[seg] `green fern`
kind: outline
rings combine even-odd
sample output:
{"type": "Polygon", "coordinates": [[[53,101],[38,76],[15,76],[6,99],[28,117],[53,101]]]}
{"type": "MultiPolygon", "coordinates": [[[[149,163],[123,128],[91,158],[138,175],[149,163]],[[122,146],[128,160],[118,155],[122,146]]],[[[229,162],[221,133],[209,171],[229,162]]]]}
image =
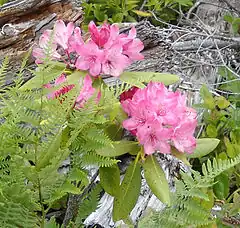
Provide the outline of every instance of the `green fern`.
{"type": "Polygon", "coordinates": [[[7,72],[7,71],[9,64],[9,58],[7,57],[6,56],[2,63],[0,69],[0,85],[1,89],[0,92],[4,92],[5,91],[1,88],[5,85],[6,79],[6,77],[5,79],[7,72]]]}
{"type": "Polygon", "coordinates": [[[93,212],[98,208],[98,203],[100,198],[100,194],[102,190],[101,186],[98,183],[98,185],[94,187],[91,191],[83,200],[80,205],[79,210],[78,208],[78,213],[76,218],[75,225],[77,225],[77,227],[79,227],[84,224],[83,223],[83,222],[86,217],[93,212]]]}
{"type": "Polygon", "coordinates": [[[98,155],[95,151],[93,152],[89,152],[83,155],[81,159],[82,160],[82,164],[83,166],[94,165],[94,164],[100,167],[109,167],[113,165],[118,163],[119,161],[120,160],[113,159],[109,157],[105,157],[98,155]]]}
{"type": "MultiPolygon", "coordinates": [[[[58,171],[63,161],[69,156],[70,152],[68,148],[60,143],[63,136],[63,130],[66,126],[66,120],[70,109],[69,104],[74,101],[74,92],[68,94],[64,102],[60,106],[58,100],[49,100],[45,98],[46,91],[39,89],[43,83],[47,83],[49,79],[53,79],[61,70],[56,68],[53,63],[43,64],[35,75],[36,79],[33,83],[28,82],[25,87],[21,87],[24,69],[19,70],[18,74],[18,78],[13,86],[5,89],[1,97],[1,118],[2,122],[0,125],[0,156],[2,160],[0,163],[0,221],[1,227],[35,227],[44,226],[45,220],[45,215],[53,203],[69,193],[80,194],[81,190],[72,184],[67,175],[61,174],[58,171]]],[[[6,72],[7,60],[2,68],[1,73],[3,77],[6,72]]],[[[27,60],[25,59],[22,64],[22,68],[26,65],[27,60]]]]}
{"type": "Polygon", "coordinates": [[[7,202],[1,202],[0,207],[0,227],[13,228],[17,227],[21,227],[32,228],[37,227],[37,223],[36,216],[31,213],[28,209],[24,208],[24,206],[18,203],[14,203],[14,202],[9,201],[7,202]]]}
{"type": "Polygon", "coordinates": [[[206,191],[209,187],[213,186],[215,177],[240,163],[240,156],[236,157],[236,158],[228,160],[219,160],[213,159],[213,161],[208,160],[202,167],[203,176],[199,173],[192,170],[192,175],[186,173],[182,173],[182,180],[176,180],[176,192],[172,193],[172,198],[173,206],[167,208],[160,213],[153,213],[149,215],[149,217],[143,219],[142,222],[140,221],[139,227],[150,227],[148,224],[152,224],[151,225],[151,228],[158,227],[168,228],[169,227],[184,227],[182,228],[191,227],[210,227],[211,224],[215,223],[215,218],[211,215],[211,211],[212,205],[209,206],[209,197],[206,191]]]}
{"type": "Polygon", "coordinates": [[[120,95],[124,92],[128,90],[132,87],[132,85],[127,83],[121,82],[121,83],[117,81],[116,85],[112,86],[107,86],[109,87],[105,88],[105,93],[109,91],[111,94],[112,95],[108,94],[111,95],[109,96],[114,95],[115,99],[118,99],[120,95]]]}
{"type": "Polygon", "coordinates": [[[213,179],[219,175],[223,172],[239,164],[240,162],[240,155],[238,155],[238,156],[232,159],[226,160],[220,160],[222,159],[217,160],[214,158],[212,162],[209,160],[205,163],[204,163],[202,167],[202,171],[204,176],[199,184],[201,187],[201,184],[209,183],[214,180],[213,179]]]}

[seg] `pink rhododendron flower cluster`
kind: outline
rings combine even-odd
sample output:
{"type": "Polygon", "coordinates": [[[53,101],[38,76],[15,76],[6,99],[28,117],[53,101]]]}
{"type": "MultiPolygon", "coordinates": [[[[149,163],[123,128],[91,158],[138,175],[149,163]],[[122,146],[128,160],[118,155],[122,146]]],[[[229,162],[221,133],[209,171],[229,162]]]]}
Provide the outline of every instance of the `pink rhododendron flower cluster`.
{"type": "Polygon", "coordinates": [[[144,89],[139,89],[133,88],[130,92],[131,98],[124,99],[121,100],[122,107],[129,117],[130,118],[123,122],[123,127],[135,134],[140,144],[144,146],[145,154],[151,154],[158,150],[162,153],[167,153],[168,155],[171,151],[171,145],[176,147],[176,149],[182,152],[192,153],[196,146],[196,140],[193,135],[197,124],[196,115],[197,115],[195,110],[186,106],[186,97],[179,92],[171,92],[161,83],[150,82],[144,89]]]}
{"type": "Polygon", "coordinates": [[[143,59],[143,55],[139,52],[144,48],[143,44],[136,36],[136,30],[133,26],[128,35],[119,33],[119,28],[115,25],[110,25],[105,23],[98,29],[94,23],[95,22],[90,22],[89,27],[90,37],[85,43],[81,35],[81,31],[79,27],[74,27],[74,23],[70,22],[66,26],[62,20],[57,20],[54,30],[48,30],[40,37],[39,44],[40,47],[35,47],[33,50],[33,55],[36,59],[36,63],[39,64],[43,62],[45,57],[47,56],[52,59],[61,59],[68,64],[73,65],[80,70],[88,70],[92,76],[98,76],[102,74],[106,74],[118,77],[123,71],[127,67],[134,61],[143,59]],[[60,56],[59,48],[63,49],[66,56],[60,56]],[[75,59],[70,58],[70,53],[74,53],[75,59]],[[65,59],[67,55],[68,61],[65,59]]]}

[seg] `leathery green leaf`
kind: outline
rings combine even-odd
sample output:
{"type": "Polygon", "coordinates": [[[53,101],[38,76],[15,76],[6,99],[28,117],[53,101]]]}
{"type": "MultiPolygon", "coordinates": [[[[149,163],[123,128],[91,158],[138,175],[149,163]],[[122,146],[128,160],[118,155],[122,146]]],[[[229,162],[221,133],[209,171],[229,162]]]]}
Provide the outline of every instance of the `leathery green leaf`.
{"type": "Polygon", "coordinates": [[[118,195],[120,187],[120,173],[119,169],[117,165],[114,165],[110,167],[100,167],[99,171],[100,173],[100,183],[104,190],[109,194],[113,196],[118,195]]]}
{"type": "Polygon", "coordinates": [[[142,83],[147,83],[151,81],[156,82],[161,82],[167,85],[173,84],[179,81],[179,77],[176,75],[165,73],[147,72],[127,72],[127,71],[120,75],[120,80],[121,80],[130,84],[136,86],[140,88],[144,88],[146,86],[142,83]]]}
{"type": "Polygon", "coordinates": [[[213,187],[214,194],[215,194],[217,198],[222,200],[226,198],[228,196],[229,192],[229,175],[226,173],[221,173],[220,175],[216,177],[214,181],[216,182],[214,186],[213,187]]]}
{"type": "Polygon", "coordinates": [[[197,139],[197,144],[196,148],[193,153],[188,155],[189,158],[199,158],[204,156],[208,154],[214,150],[218,145],[220,141],[219,139],[213,138],[200,138],[202,139],[197,139]]]}
{"type": "Polygon", "coordinates": [[[128,168],[125,175],[120,187],[120,191],[118,195],[114,198],[113,213],[113,220],[116,221],[123,219],[126,219],[134,207],[136,203],[140,193],[141,181],[141,177],[140,166],[138,162],[132,162],[130,166],[128,168]]]}
{"type": "Polygon", "coordinates": [[[116,142],[112,143],[112,146],[106,147],[103,148],[96,151],[97,153],[98,154],[103,156],[112,157],[119,156],[135,150],[138,149],[138,146],[136,142],[123,140],[121,141],[114,141],[116,142]]]}
{"type": "Polygon", "coordinates": [[[149,155],[151,156],[148,156],[143,164],[144,174],[147,183],[154,194],[159,200],[166,204],[170,205],[170,192],[168,183],[166,179],[165,174],[162,169],[160,165],[157,161],[155,157],[153,155],[149,155]]]}

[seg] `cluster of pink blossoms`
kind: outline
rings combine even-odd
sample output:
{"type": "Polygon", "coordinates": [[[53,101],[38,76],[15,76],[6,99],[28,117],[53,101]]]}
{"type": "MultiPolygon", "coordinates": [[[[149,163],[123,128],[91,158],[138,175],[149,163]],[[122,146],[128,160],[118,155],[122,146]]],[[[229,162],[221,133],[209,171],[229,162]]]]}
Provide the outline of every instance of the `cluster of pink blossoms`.
{"type": "Polygon", "coordinates": [[[126,96],[128,92],[120,97],[121,103],[124,110],[130,118],[123,122],[123,127],[130,131],[130,132],[136,136],[140,144],[144,146],[144,150],[147,155],[151,154],[158,150],[159,152],[169,154],[171,151],[171,146],[175,146],[178,151],[183,152],[192,153],[196,146],[196,140],[193,135],[197,124],[196,116],[197,115],[195,110],[186,106],[186,97],[179,92],[171,92],[161,83],[155,83],[151,82],[143,89],[139,89],[133,88],[130,92],[130,96],[126,96]]]}
{"type": "MultiPolygon", "coordinates": [[[[105,23],[98,29],[94,23],[95,22],[90,22],[89,27],[90,37],[85,43],[82,37],[80,27],[74,27],[74,24],[71,22],[66,25],[62,20],[58,20],[55,25],[54,30],[46,30],[41,36],[39,40],[39,47],[35,47],[33,50],[33,55],[36,59],[35,63],[39,64],[43,63],[46,56],[53,60],[60,60],[65,62],[67,66],[75,67],[80,70],[87,70],[91,76],[96,77],[102,74],[106,74],[118,77],[133,61],[140,60],[144,58],[140,51],[144,48],[143,44],[136,36],[136,30],[133,26],[128,34],[119,34],[119,28],[115,25],[110,25],[105,23]]],[[[62,102],[60,97],[74,88],[75,84],[68,85],[66,75],[62,74],[51,85],[50,83],[43,85],[44,88],[53,89],[57,86],[62,86],[62,87],[48,94],[48,98],[58,98],[62,102]]],[[[88,99],[94,94],[95,90],[92,86],[92,78],[88,75],[84,78],[83,87],[75,102],[75,108],[81,108],[88,99]]],[[[100,90],[97,95],[97,101],[99,101],[101,95],[100,90]]]]}
{"type": "Polygon", "coordinates": [[[74,27],[74,23],[70,22],[66,26],[62,20],[57,20],[54,30],[46,30],[40,38],[39,43],[39,47],[33,48],[33,55],[36,59],[36,63],[39,64],[43,62],[46,55],[48,55],[51,59],[62,60],[68,64],[73,66],[80,70],[87,70],[94,77],[103,74],[111,75],[118,77],[124,70],[127,67],[134,61],[143,59],[143,55],[139,52],[144,48],[143,44],[136,36],[136,30],[133,26],[128,34],[119,34],[119,30],[118,26],[105,23],[99,28],[97,28],[94,22],[90,22],[89,27],[90,37],[85,43],[82,37],[80,27],[74,27]],[[60,49],[64,49],[64,57],[60,53],[60,49]],[[71,54],[74,54],[74,59],[69,58],[71,54]],[[65,60],[67,56],[68,60],[65,60]]]}

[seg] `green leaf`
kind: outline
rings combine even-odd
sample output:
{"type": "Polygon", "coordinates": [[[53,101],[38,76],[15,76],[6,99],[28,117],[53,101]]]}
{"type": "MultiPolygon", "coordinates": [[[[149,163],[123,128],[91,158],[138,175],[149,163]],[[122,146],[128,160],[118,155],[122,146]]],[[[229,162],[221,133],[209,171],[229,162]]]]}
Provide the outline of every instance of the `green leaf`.
{"type": "Polygon", "coordinates": [[[223,160],[227,160],[228,158],[227,154],[225,152],[221,152],[218,156],[219,159],[223,160]]]}
{"type": "Polygon", "coordinates": [[[66,147],[70,137],[70,127],[68,126],[64,128],[62,132],[61,139],[60,147],[63,148],[65,148],[66,147]]]}
{"type": "Polygon", "coordinates": [[[228,196],[229,190],[229,178],[228,174],[224,173],[221,174],[215,178],[215,182],[218,182],[213,186],[214,194],[215,194],[217,198],[222,200],[226,198],[228,196]]]}
{"type": "Polygon", "coordinates": [[[234,19],[232,15],[228,14],[224,16],[224,19],[225,21],[230,23],[231,25],[234,19]]]}
{"type": "Polygon", "coordinates": [[[141,182],[141,177],[140,166],[138,162],[133,161],[128,168],[125,175],[121,185],[119,195],[118,195],[114,198],[113,211],[113,220],[116,221],[123,219],[126,219],[131,211],[134,207],[137,201],[140,192],[141,182]]]}
{"type": "Polygon", "coordinates": [[[164,203],[170,205],[170,192],[168,183],[166,179],[165,174],[162,169],[160,165],[157,161],[155,157],[153,155],[149,155],[151,156],[148,156],[143,164],[144,174],[145,180],[146,178],[147,183],[152,191],[156,197],[164,203]]]}
{"type": "Polygon", "coordinates": [[[231,208],[229,212],[229,215],[232,216],[236,216],[240,211],[240,206],[239,208],[240,202],[240,195],[236,192],[234,193],[233,194],[233,203],[231,204],[231,208]]]}
{"type": "Polygon", "coordinates": [[[219,139],[213,138],[200,138],[202,139],[197,139],[197,145],[195,151],[191,154],[188,155],[189,158],[199,158],[205,156],[214,150],[218,145],[220,141],[219,139]]]}
{"type": "Polygon", "coordinates": [[[81,192],[81,190],[75,186],[67,180],[67,181],[64,182],[62,186],[57,189],[56,190],[46,202],[49,204],[51,204],[56,201],[60,199],[68,193],[75,194],[80,194],[81,192]]]}
{"type": "Polygon", "coordinates": [[[135,13],[139,16],[144,17],[150,17],[153,15],[149,12],[148,12],[137,10],[133,10],[131,11],[135,13]]]}
{"type": "Polygon", "coordinates": [[[94,10],[94,15],[97,20],[101,22],[102,20],[103,22],[105,18],[104,14],[104,12],[101,8],[100,5],[96,4],[94,4],[95,9],[94,10]]]}
{"type": "Polygon", "coordinates": [[[136,22],[136,19],[133,17],[129,15],[128,15],[125,20],[127,21],[125,22],[136,22]]]}
{"type": "Polygon", "coordinates": [[[224,137],[224,143],[226,147],[227,150],[226,151],[228,155],[230,158],[234,158],[237,154],[238,153],[235,153],[234,145],[232,144],[231,144],[230,140],[226,137],[224,137]]]}
{"type": "Polygon", "coordinates": [[[193,4],[192,0],[175,0],[175,2],[176,2],[183,6],[192,6],[193,4]]]}
{"type": "Polygon", "coordinates": [[[122,110],[120,103],[119,102],[114,104],[113,104],[112,108],[109,114],[110,120],[112,123],[120,111],[121,108],[122,110]]]}
{"type": "Polygon", "coordinates": [[[213,138],[217,137],[218,133],[217,129],[213,124],[212,126],[211,124],[207,126],[206,131],[206,132],[209,137],[213,137],[213,138]]]}
{"type": "Polygon", "coordinates": [[[112,17],[113,22],[116,23],[121,23],[123,20],[123,13],[116,13],[118,14],[114,14],[112,17]]]}
{"type": "Polygon", "coordinates": [[[120,75],[120,80],[121,80],[127,83],[140,88],[144,88],[146,86],[142,83],[149,83],[150,81],[157,82],[161,82],[167,85],[173,84],[179,81],[179,77],[176,75],[164,73],[146,72],[127,72],[127,71],[120,75]]]}
{"type": "Polygon", "coordinates": [[[137,143],[138,142],[128,141],[123,140],[121,141],[117,141],[112,144],[112,147],[105,147],[96,151],[97,153],[98,154],[103,156],[112,157],[119,156],[131,152],[129,151],[134,151],[138,149],[139,149],[137,143]]]}
{"type": "Polygon", "coordinates": [[[239,93],[240,89],[240,81],[235,81],[231,82],[224,84],[220,87],[220,89],[228,91],[235,93],[239,93]]]}
{"type": "Polygon", "coordinates": [[[83,222],[88,216],[89,215],[97,209],[99,204],[100,195],[102,191],[100,184],[98,184],[93,188],[91,188],[91,190],[85,197],[81,202],[80,206],[79,207],[77,216],[75,222],[74,226],[72,226],[72,228],[77,227],[75,228],[80,228],[84,227],[83,222]]]}
{"type": "Polygon", "coordinates": [[[8,0],[0,0],[0,6],[2,6],[4,4],[8,2],[8,0]]]}
{"type": "Polygon", "coordinates": [[[66,181],[61,188],[61,192],[62,191],[66,193],[79,194],[81,193],[81,190],[75,186],[70,182],[68,181],[66,181]]]}
{"type": "Polygon", "coordinates": [[[100,167],[99,172],[100,170],[100,183],[104,190],[109,194],[113,196],[117,196],[119,194],[120,188],[120,173],[119,169],[117,165],[114,165],[110,167],[100,167]]]}
{"type": "Polygon", "coordinates": [[[105,133],[109,136],[111,140],[116,141],[121,140],[122,138],[123,129],[122,126],[121,126],[117,124],[111,124],[109,125],[104,129],[105,133]]]}
{"type": "Polygon", "coordinates": [[[220,109],[224,109],[228,107],[230,104],[230,103],[225,97],[221,96],[217,97],[215,97],[216,104],[220,109]]]}
{"type": "Polygon", "coordinates": [[[74,84],[79,87],[77,88],[79,91],[82,86],[81,83],[78,82],[82,79],[82,83],[83,82],[83,78],[88,74],[86,73],[88,72],[84,71],[75,70],[72,74],[67,77],[67,80],[68,84],[74,84]]]}
{"type": "Polygon", "coordinates": [[[173,155],[184,163],[188,166],[190,166],[190,164],[188,160],[187,159],[187,155],[185,153],[179,152],[176,148],[172,147],[171,150],[171,154],[173,155]]]}
{"type": "Polygon", "coordinates": [[[212,95],[209,91],[206,85],[203,85],[200,90],[200,94],[204,101],[204,103],[205,107],[211,110],[215,108],[215,104],[214,99],[212,95]]]}
{"type": "Polygon", "coordinates": [[[235,18],[232,23],[232,28],[234,33],[237,34],[239,30],[240,22],[240,18],[235,18]]]}

